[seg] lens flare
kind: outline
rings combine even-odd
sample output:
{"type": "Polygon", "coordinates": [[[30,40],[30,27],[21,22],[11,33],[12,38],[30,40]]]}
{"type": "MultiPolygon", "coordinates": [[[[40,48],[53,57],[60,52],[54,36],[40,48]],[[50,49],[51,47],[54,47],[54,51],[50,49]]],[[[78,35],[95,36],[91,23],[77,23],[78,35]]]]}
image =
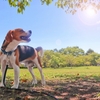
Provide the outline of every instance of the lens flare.
{"type": "Polygon", "coordinates": [[[100,14],[100,11],[97,11],[95,7],[91,5],[90,5],[85,9],[83,11],[79,10],[78,15],[79,18],[82,22],[83,23],[87,25],[95,25],[100,23],[100,16],[99,18],[100,14]]]}
{"type": "Polygon", "coordinates": [[[93,17],[97,14],[96,13],[95,9],[91,6],[89,6],[88,8],[87,6],[86,12],[86,16],[89,17],[93,17]]]}

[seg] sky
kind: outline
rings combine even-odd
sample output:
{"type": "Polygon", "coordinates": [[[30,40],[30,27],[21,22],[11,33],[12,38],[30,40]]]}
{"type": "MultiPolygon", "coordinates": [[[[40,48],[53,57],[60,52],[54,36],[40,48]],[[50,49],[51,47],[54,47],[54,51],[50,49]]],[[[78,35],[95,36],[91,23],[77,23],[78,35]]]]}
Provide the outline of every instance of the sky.
{"type": "Polygon", "coordinates": [[[28,43],[23,43],[20,45],[29,45],[35,48],[39,46],[42,46],[45,50],[58,49],[58,50],[62,48],[77,46],[82,49],[86,52],[89,49],[91,49],[98,53],[100,53],[100,12],[97,13],[92,15],[89,11],[85,12],[78,11],[75,15],[69,14],[66,13],[64,9],[58,8],[57,8],[53,2],[50,6],[45,5],[41,5],[41,4],[40,0],[33,0],[28,8],[27,6],[26,9],[23,14],[18,14],[16,8],[10,7],[10,6],[7,1],[3,0],[1,0],[0,3],[0,31],[1,29],[0,38],[0,47],[8,31],[11,30],[18,28],[21,28],[25,30],[25,31],[32,30],[32,32],[31,41],[28,43]]]}

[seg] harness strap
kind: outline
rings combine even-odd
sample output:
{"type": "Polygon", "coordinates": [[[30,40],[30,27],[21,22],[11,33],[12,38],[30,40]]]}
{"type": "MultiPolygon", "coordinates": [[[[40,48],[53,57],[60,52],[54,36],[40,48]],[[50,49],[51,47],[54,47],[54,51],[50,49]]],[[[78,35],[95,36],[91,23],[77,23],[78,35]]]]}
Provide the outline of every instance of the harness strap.
{"type": "Polygon", "coordinates": [[[4,86],[6,86],[5,81],[7,71],[8,67],[8,66],[7,64],[4,72],[4,76],[3,81],[4,86]]]}
{"type": "Polygon", "coordinates": [[[15,50],[7,52],[5,50],[1,49],[1,50],[4,54],[8,56],[12,54],[14,51],[15,50]]]}

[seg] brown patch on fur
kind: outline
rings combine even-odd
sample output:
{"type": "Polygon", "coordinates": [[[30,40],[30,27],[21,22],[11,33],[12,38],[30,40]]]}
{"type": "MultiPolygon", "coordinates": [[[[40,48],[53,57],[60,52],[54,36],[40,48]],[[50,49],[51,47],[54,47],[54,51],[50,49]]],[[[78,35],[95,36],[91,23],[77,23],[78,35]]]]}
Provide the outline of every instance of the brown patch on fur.
{"type": "Polygon", "coordinates": [[[37,58],[40,65],[42,68],[41,60],[39,56],[37,58]]]}
{"type": "Polygon", "coordinates": [[[13,31],[11,29],[7,34],[5,38],[7,40],[5,41],[11,42],[13,39],[13,31]]]}
{"type": "Polygon", "coordinates": [[[13,39],[18,40],[16,41],[21,41],[20,35],[21,36],[27,36],[27,34],[23,29],[17,28],[19,29],[15,29],[13,32],[13,39]]]}
{"type": "Polygon", "coordinates": [[[13,40],[12,31],[10,30],[7,34],[5,38],[4,42],[2,46],[2,49],[6,49],[7,45],[13,40]]]}
{"type": "Polygon", "coordinates": [[[1,57],[2,53],[0,50],[0,55],[1,57]]]}

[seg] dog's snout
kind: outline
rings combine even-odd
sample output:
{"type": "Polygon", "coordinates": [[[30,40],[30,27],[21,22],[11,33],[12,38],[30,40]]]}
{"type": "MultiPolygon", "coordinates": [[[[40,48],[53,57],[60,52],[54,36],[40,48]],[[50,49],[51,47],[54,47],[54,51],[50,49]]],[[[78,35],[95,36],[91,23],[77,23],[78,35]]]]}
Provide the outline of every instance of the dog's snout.
{"type": "Polygon", "coordinates": [[[32,34],[32,32],[33,31],[29,30],[29,33],[32,34]]]}

